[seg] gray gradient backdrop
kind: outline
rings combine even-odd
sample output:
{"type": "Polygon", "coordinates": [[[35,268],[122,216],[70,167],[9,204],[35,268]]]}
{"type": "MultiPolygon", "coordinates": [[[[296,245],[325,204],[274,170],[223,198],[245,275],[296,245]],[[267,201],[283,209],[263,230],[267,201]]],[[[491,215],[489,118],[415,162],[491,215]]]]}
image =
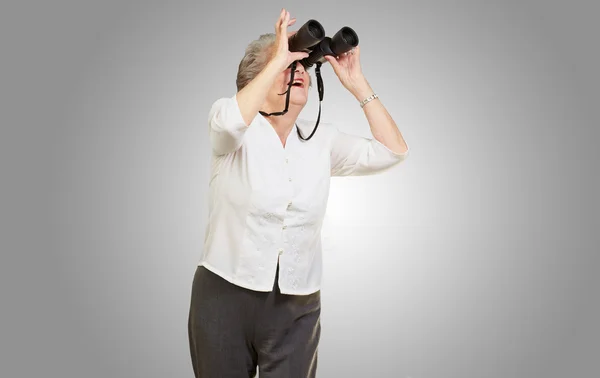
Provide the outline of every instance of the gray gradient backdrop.
{"type": "MultiPolygon", "coordinates": [[[[600,375],[600,312],[598,164],[599,91],[598,6],[582,1],[411,2],[357,1],[347,4],[324,1],[283,2],[117,1],[20,1],[2,5],[0,16],[2,111],[2,235],[0,351],[0,377],[192,377],[186,329],[191,281],[200,255],[206,221],[209,156],[206,115],[214,99],[234,95],[236,68],[248,41],[270,31],[283,5],[302,23],[311,18],[319,19],[330,35],[346,24],[360,35],[363,67],[367,78],[394,117],[412,150],[409,159],[392,172],[375,177],[334,179],[325,231],[325,268],[319,377],[502,378],[592,377],[600,375]]],[[[322,120],[337,122],[344,131],[369,136],[368,125],[356,101],[341,86],[329,66],[324,66],[325,97],[322,120]]],[[[303,116],[316,118],[318,101],[315,85],[303,116]]]]}

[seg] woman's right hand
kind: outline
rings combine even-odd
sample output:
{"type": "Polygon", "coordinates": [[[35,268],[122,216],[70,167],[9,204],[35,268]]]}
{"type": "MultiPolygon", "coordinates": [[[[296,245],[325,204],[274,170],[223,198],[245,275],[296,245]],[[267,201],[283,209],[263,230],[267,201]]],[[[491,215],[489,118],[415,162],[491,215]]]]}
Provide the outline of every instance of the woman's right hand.
{"type": "Polygon", "coordinates": [[[275,25],[275,29],[276,39],[273,54],[271,59],[282,71],[288,68],[292,62],[304,59],[310,55],[306,52],[301,51],[297,52],[289,52],[288,39],[297,32],[287,32],[287,27],[292,25],[296,22],[296,18],[290,19],[290,13],[284,9],[281,10],[280,16],[275,25]]]}

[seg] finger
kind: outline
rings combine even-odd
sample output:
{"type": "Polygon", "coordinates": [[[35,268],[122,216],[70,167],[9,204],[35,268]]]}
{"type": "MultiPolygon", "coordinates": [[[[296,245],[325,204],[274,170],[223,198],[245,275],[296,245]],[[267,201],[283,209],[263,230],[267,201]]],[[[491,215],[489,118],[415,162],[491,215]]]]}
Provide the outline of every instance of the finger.
{"type": "Polygon", "coordinates": [[[296,22],[296,18],[292,18],[288,23],[288,27],[292,25],[296,22]]]}
{"type": "Polygon", "coordinates": [[[284,31],[286,31],[289,20],[290,15],[288,11],[285,11],[283,22],[281,24],[281,29],[284,31]]]}
{"type": "Polygon", "coordinates": [[[325,55],[324,57],[331,65],[334,69],[335,71],[339,66],[339,64],[336,58],[330,55],[325,55]]]}
{"type": "Polygon", "coordinates": [[[279,16],[278,23],[281,24],[281,23],[285,17],[285,9],[282,8],[282,9],[279,16]]]}
{"type": "Polygon", "coordinates": [[[280,13],[279,17],[274,26],[275,26],[277,32],[280,29],[282,21],[284,17],[284,10],[283,7],[280,13]]]}
{"type": "Polygon", "coordinates": [[[291,54],[293,59],[296,60],[301,60],[308,57],[310,55],[306,52],[295,52],[291,54]]]}
{"type": "Polygon", "coordinates": [[[329,56],[325,56],[325,58],[330,64],[334,71],[334,72],[337,71],[337,67],[336,65],[337,61],[336,61],[335,57],[329,56]]]}

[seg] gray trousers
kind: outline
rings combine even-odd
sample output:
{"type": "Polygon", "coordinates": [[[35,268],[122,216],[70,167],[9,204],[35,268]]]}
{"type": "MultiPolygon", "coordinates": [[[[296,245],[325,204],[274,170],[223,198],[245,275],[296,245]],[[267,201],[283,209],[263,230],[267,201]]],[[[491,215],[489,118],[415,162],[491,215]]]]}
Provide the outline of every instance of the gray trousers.
{"type": "Polygon", "coordinates": [[[243,378],[256,377],[258,367],[259,378],[312,378],[316,377],[317,359],[317,349],[321,333],[320,316],[321,306],[320,291],[309,295],[285,295],[280,293],[276,279],[272,292],[261,292],[249,290],[233,284],[203,267],[199,265],[193,278],[188,324],[189,343],[193,369],[196,378],[243,378]]]}

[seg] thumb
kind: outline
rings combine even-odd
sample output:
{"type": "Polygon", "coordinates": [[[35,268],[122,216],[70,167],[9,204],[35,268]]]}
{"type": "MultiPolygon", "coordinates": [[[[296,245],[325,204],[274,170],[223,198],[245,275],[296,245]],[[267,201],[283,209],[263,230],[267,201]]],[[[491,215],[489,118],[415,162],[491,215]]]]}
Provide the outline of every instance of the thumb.
{"type": "Polygon", "coordinates": [[[309,55],[309,53],[300,51],[302,52],[295,52],[291,53],[293,59],[296,60],[301,60],[308,57],[309,55]]]}

